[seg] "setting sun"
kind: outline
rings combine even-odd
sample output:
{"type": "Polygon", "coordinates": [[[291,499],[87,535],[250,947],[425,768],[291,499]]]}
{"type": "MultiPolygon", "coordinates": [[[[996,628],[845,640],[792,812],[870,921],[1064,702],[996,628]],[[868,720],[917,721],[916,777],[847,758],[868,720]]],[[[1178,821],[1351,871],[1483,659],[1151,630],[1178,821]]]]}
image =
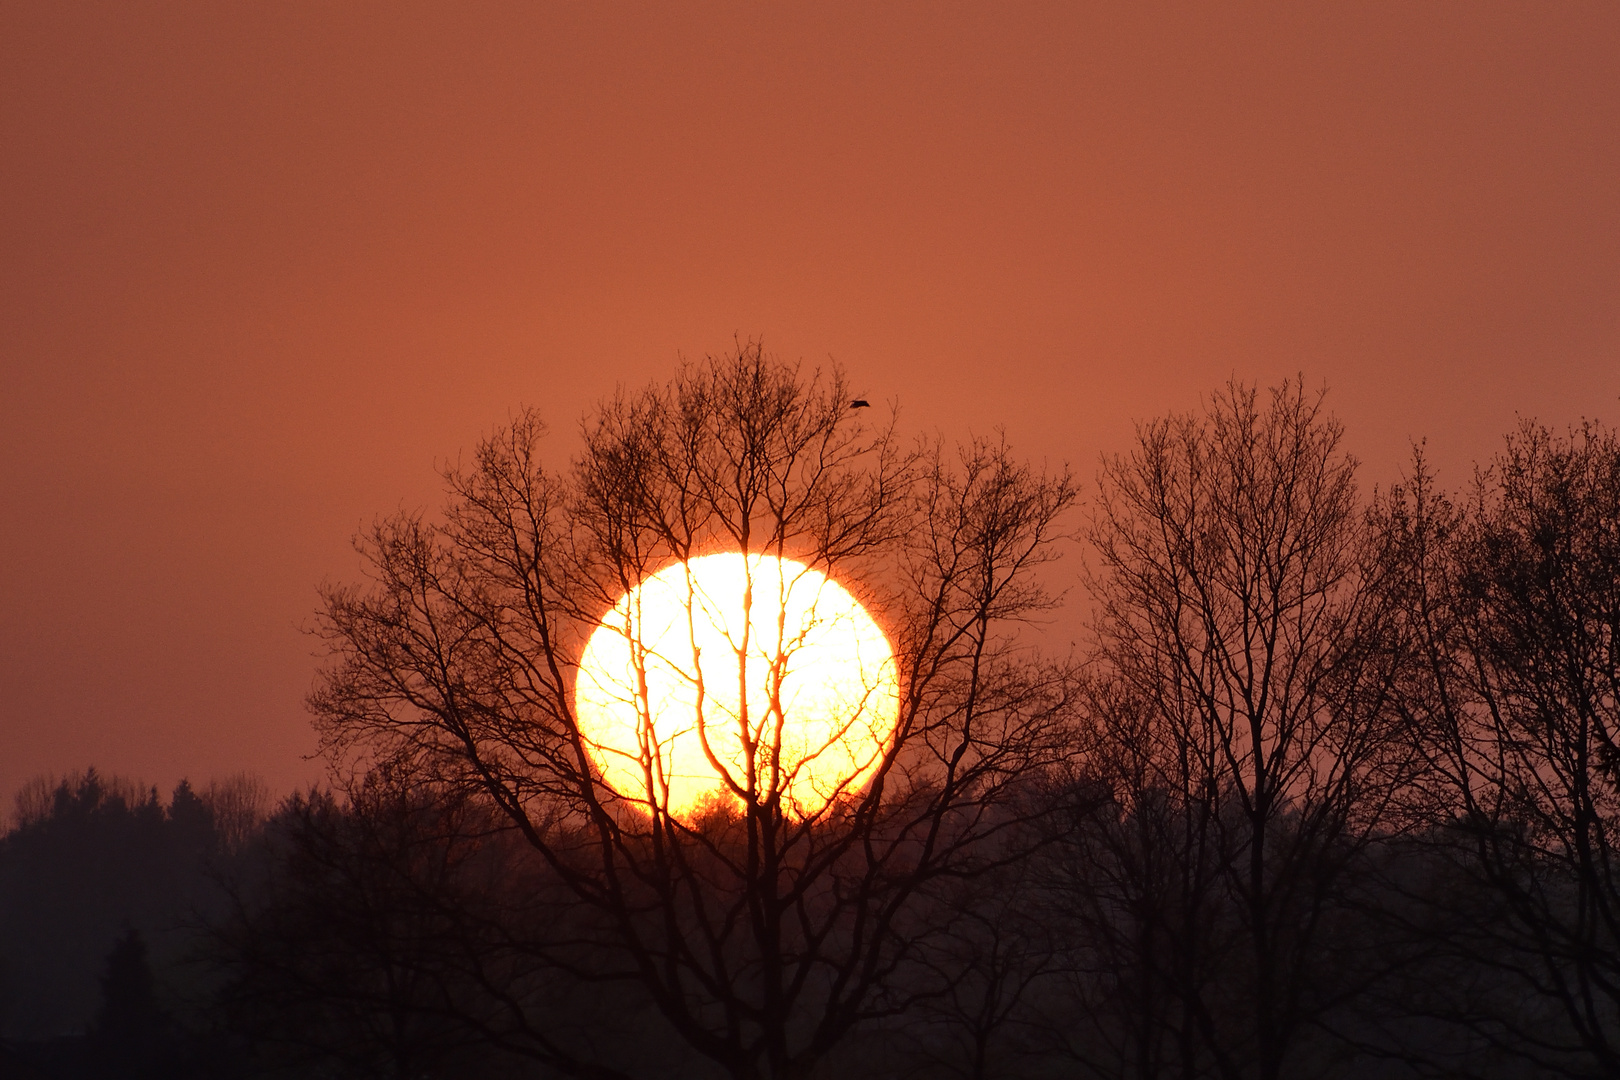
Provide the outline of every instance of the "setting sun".
{"type": "Polygon", "coordinates": [[[775,556],[729,553],[705,556],[664,568],[622,597],[590,637],[580,663],[575,695],[579,725],[605,784],[624,799],[683,815],[711,796],[739,798],[746,791],[762,802],[779,793],[784,810],[813,814],[842,792],[856,791],[869,779],[891,737],[898,712],[896,666],[889,644],[874,620],[848,591],[816,569],[775,556]]]}

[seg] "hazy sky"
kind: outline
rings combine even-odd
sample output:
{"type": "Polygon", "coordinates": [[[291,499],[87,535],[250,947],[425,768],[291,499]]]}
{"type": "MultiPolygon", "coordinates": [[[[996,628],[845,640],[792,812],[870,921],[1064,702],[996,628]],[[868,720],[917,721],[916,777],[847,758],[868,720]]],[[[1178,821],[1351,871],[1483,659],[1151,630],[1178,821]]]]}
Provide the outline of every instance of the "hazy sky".
{"type": "Polygon", "coordinates": [[[379,512],[438,503],[435,469],[527,402],[551,420],[554,460],[571,455],[580,414],[619,383],[637,386],[743,334],[787,358],[842,362],[868,398],[900,400],[908,425],[956,436],[1003,426],[1019,449],[1093,473],[1098,453],[1126,448],[1134,419],[1190,407],[1229,375],[1265,383],[1295,372],[1327,385],[1370,485],[1396,475],[1412,439],[1426,436],[1445,481],[1460,484],[1521,414],[1555,423],[1620,414],[1620,3],[949,4],[111,3],[0,0],[0,798],[32,774],[94,765],[163,784],[250,768],[281,789],[320,775],[302,702],[317,664],[305,635],[319,581],[355,575],[349,536],[379,512]]]}

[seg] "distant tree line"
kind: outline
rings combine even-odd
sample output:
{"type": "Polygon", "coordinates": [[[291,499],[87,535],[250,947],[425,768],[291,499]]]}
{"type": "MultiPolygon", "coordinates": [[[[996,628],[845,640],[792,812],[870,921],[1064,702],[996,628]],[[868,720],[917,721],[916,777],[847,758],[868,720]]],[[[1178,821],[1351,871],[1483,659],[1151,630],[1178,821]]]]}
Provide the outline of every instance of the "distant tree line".
{"type": "Polygon", "coordinates": [[[197,790],[183,780],[164,803],[156,790],[92,770],[68,778],[34,780],[17,793],[8,831],[0,839],[0,1076],[175,1076],[224,1050],[211,1027],[198,1021],[216,982],[198,961],[201,927],[228,914],[220,882],[232,876],[260,840],[271,797],[262,782],[244,773],[197,790]]]}
{"type": "Polygon", "coordinates": [[[1620,1075],[1620,434],[1594,421],[1564,433],[1527,421],[1461,491],[1442,490],[1419,451],[1399,485],[1361,490],[1339,424],[1302,385],[1223,387],[1197,412],[1140,424],[1131,450],[1106,460],[1089,503],[1066,476],[1028,468],[993,440],[951,452],[850,415],[842,377],[805,376],[749,347],[602,407],[569,469],[542,468],[532,416],[494,434],[450,480],[443,520],[400,514],[361,538],[372,581],[327,592],[323,628],[332,655],[311,702],[330,752],[352,781],[266,806],[251,785],[181,786],[168,801],[94,774],[29,789],[0,848],[0,964],[6,1061],[53,1076],[962,1078],[1606,1077],[1620,1075]],[[800,557],[857,582],[894,637],[903,668],[901,730],[869,787],[795,814],[763,768],[695,816],[606,785],[584,752],[567,693],[582,630],[650,567],[721,544],[800,557]],[[1043,653],[1040,620],[1055,608],[1065,547],[1083,547],[1091,634],[1074,655],[1043,653]]]}

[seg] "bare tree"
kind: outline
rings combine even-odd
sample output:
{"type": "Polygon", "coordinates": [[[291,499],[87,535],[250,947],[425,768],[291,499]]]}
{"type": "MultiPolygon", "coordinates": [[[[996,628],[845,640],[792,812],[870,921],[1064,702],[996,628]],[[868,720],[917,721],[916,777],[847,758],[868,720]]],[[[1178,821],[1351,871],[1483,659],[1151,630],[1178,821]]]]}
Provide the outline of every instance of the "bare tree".
{"type": "Polygon", "coordinates": [[[240,850],[258,833],[269,813],[271,806],[270,790],[261,777],[251,773],[239,772],[220,780],[211,781],[202,798],[210,813],[222,848],[229,852],[240,850]]]}
{"type": "MultiPolygon", "coordinates": [[[[1021,626],[1053,604],[1036,573],[1053,554],[1076,489],[1066,474],[1044,475],[1016,462],[1000,442],[976,441],[953,456],[936,447],[904,448],[890,423],[867,427],[841,374],[804,376],[750,346],[683,369],[671,384],[612,398],[588,420],[573,468],[552,472],[539,462],[540,422],[529,412],[480,445],[471,465],[448,470],[449,500],[441,522],[403,514],[380,523],[358,543],[374,574],[370,585],[326,589],[322,628],[333,658],[310,702],[330,749],[476,791],[503,812],[583,905],[598,913],[603,970],[635,977],[683,1039],[734,1077],[804,1077],[859,1023],[898,1012],[927,988],[922,946],[935,930],[919,913],[933,890],[1019,857],[1040,802],[1024,797],[1031,781],[1068,751],[1069,670],[1029,651],[1021,626]],[[728,659],[733,685],[746,683],[756,659],[768,671],[765,693],[696,720],[719,793],[697,814],[670,801],[668,753],[646,692],[631,693],[639,718],[634,781],[605,766],[572,696],[587,638],[646,579],[702,555],[730,551],[751,556],[743,601],[766,611],[757,559],[779,556],[847,585],[886,627],[895,652],[897,716],[865,769],[801,797],[797,783],[865,706],[815,746],[791,745],[794,632],[741,636],[728,659]]],[[[700,704],[713,670],[693,654],[685,670],[700,704]]],[[[632,647],[634,685],[662,660],[632,647]]]]}
{"type": "Polygon", "coordinates": [[[1426,982],[1400,1001],[1404,1010],[1459,1024],[1484,1048],[1526,1059],[1543,1074],[1614,1076],[1620,1069],[1620,654],[1620,435],[1593,422],[1565,437],[1527,421],[1459,505],[1437,491],[1420,458],[1411,481],[1393,493],[1387,513],[1401,544],[1400,608],[1425,657],[1422,677],[1403,686],[1402,705],[1427,757],[1419,805],[1432,829],[1426,851],[1432,875],[1415,883],[1412,928],[1429,958],[1426,982]]]}
{"type": "Polygon", "coordinates": [[[1379,553],[1357,500],[1353,460],[1340,448],[1341,427],[1299,383],[1285,383],[1265,396],[1234,382],[1213,397],[1203,415],[1179,415],[1139,426],[1134,452],[1106,461],[1091,536],[1100,563],[1089,582],[1098,606],[1091,777],[1113,792],[1102,816],[1073,831],[1069,851],[1086,899],[1084,934],[1130,974],[1120,1003],[1135,1002],[1130,1036],[1097,1069],[1117,1075],[1251,1076],[1274,1080],[1299,1060],[1302,1039],[1341,987],[1323,962],[1355,859],[1377,835],[1406,766],[1388,700],[1398,667],[1381,605],[1379,553]]]}
{"type": "Polygon", "coordinates": [[[1231,961],[1228,935],[1217,935],[1219,906],[1213,899],[1221,871],[1218,846],[1209,841],[1208,806],[1166,786],[1161,777],[1164,747],[1153,735],[1154,717],[1139,697],[1120,681],[1105,674],[1087,683],[1084,708],[1097,727],[1079,774],[1063,795],[1058,840],[1040,861],[1048,895],[1043,906],[1059,948],[1054,967],[1063,991],[1045,997],[1040,1020],[1052,1049],[1096,1077],[1203,1076],[1197,1008],[1213,974],[1231,961]]]}

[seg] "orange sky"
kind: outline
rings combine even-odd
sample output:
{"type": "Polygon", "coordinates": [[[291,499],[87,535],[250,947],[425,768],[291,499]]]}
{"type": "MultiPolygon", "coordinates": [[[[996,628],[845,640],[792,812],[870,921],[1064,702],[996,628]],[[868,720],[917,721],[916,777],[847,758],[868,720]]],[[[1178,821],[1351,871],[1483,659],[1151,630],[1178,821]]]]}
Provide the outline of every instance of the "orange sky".
{"type": "Polygon", "coordinates": [[[1089,479],[1099,452],[1125,448],[1133,419],[1187,407],[1230,374],[1264,382],[1298,371],[1328,385],[1370,482],[1395,475],[1411,438],[1426,436],[1447,481],[1461,482],[1521,413],[1560,423],[1620,409],[1620,4],[1149,4],[427,4],[2,2],[0,14],[0,798],[32,774],[95,765],[162,783],[252,768],[282,789],[320,775],[301,702],[315,666],[304,636],[320,579],[353,576],[348,536],[376,513],[438,502],[433,468],[526,402],[552,420],[556,458],[569,455],[578,415],[619,381],[636,386],[742,333],[789,357],[838,358],[870,398],[899,398],[910,425],[957,435],[1001,425],[1028,454],[1073,461],[1089,479]]]}

